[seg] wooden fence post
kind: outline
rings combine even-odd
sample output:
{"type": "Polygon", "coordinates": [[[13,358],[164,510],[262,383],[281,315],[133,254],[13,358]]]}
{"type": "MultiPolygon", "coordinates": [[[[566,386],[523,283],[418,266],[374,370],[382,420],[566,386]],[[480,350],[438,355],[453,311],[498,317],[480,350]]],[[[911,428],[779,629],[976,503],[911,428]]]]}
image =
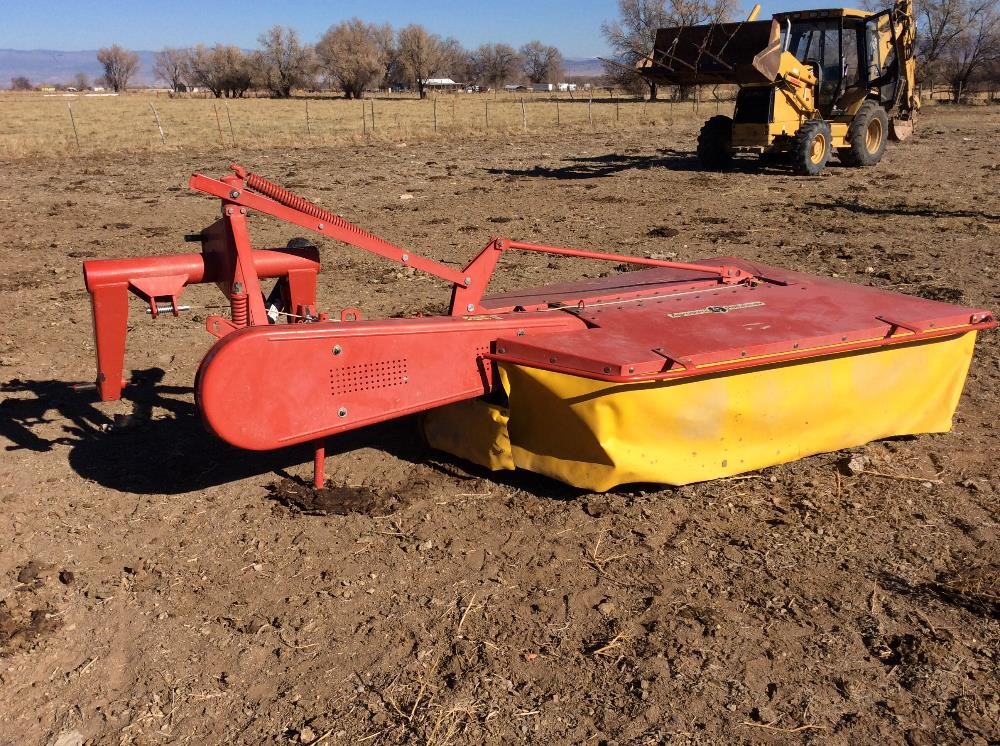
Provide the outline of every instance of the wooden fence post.
{"type": "Polygon", "coordinates": [[[227,101],[225,105],[226,110],[230,128],[233,147],[237,147],[235,136],[234,129],[231,116],[231,112],[227,101]]]}
{"type": "Polygon", "coordinates": [[[155,108],[150,101],[149,106],[154,116],[155,121],[158,129],[161,140],[161,144],[165,145],[165,139],[164,132],[159,119],[158,114],[155,108]]]}
{"type": "Polygon", "coordinates": [[[221,125],[221,121],[216,103],[213,101],[213,107],[215,115],[217,121],[217,125],[220,138],[220,145],[224,147],[225,145],[224,136],[223,131],[221,125]]]}
{"type": "Polygon", "coordinates": [[[75,122],[75,118],[72,109],[71,104],[67,102],[67,106],[68,108],[72,126],[78,150],[81,149],[79,137],[77,129],[75,122]]]}

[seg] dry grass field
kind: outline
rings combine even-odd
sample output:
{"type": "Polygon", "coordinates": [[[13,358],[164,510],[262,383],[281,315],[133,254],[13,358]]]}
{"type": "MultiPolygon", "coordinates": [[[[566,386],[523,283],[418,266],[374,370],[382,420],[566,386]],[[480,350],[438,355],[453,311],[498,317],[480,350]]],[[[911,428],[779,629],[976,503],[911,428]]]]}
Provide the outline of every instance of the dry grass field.
{"type": "MultiPolygon", "coordinates": [[[[229,101],[237,145],[232,145],[223,101],[221,142],[212,101],[142,97],[71,99],[82,145],[77,153],[64,99],[0,97],[0,693],[0,744],[118,746],[161,744],[605,744],[931,745],[1000,743],[1000,476],[996,443],[1000,409],[1000,334],[982,332],[951,433],[885,440],[732,478],[676,488],[637,484],[596,495],[525,473],[490,473],[428,449],[410,418],[329,439],[328,476],[370,498],[321,506],[291,499],[285,485],[312,472],[308,448],[256,454],[229,448],[204,430],[191,389],[198,362],[213,341],[203,323],[222,298],[214,286],[191,287],[183,296],[192,313],[153,321],[133,303],[126,362],[130,383],[122,401],[102,404],[70,386],[94,376],[91,312],[79,265],[87,259],[191,252],[181,238],[217,219],[219,203],[186,189],[191,171],[220,176],[233,160],[422,255],[460,266],[498,233],[523,240],[684,260],[729,255],[916,295],[1000,310],[997,245],[1000,228],[1000,108],[929,107],[909,142],[891,145],[878,167],[856,170],[834,163],[818,178],[798,178],[773,164],[746,157],[729,173],[705,173],[692,155],[699,121],[715,110],[636,104],[593,103],[591,127],[585,102],[553,102],[526,98],[527,133],[518,99],[490,99],[492,129],[485,131],[485,97],[441,97],[434,135],[432,102],[376,100],[376,134],[362,132],[360,102],[309,100],[311,138],[302,101],[229,101]],[[148,104],[156,105],[167,141],[162,145],[148,104]]],[[[440,307],[448,300],[445,284],[329,241],[320,241],[319,300],[324,312],[357,305],[371,319],[440,307]]],[[[502,260],[494,290],[536,286],[614,270],[605,264],[518,253],[502,260]]],[[[302,231],[258,215],[248,217],[255,246],[283,246],[302,231]]]]}
{"type": "Polygon", "coordinates": [[[0,159],[76,154],[220,148],[310,147],[337,144],[503,136],[518,133],[596,132],[663,126],[675,121],[700,119],[715,112],[731,113],[732,102],[710,97],[700,103],[663,101],[650,104],[604,90],[572,94],[446,94],[420,100],[410,96],[394,95],[356,100],[328,97],[298,98],[279,100],[260,98],[228,99],[195,98],[148,94],[101,97],[0,93],[0,159]]]}

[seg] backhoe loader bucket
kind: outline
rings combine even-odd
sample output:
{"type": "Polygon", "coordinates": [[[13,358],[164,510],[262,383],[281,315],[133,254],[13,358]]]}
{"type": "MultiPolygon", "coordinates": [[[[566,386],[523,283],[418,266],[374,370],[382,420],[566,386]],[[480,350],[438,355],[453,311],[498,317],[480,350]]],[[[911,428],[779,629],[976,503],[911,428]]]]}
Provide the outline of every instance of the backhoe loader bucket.
{"type": "Polygon", "coordinates": [[[780,28],[776,20],[680,27],[658,28],[653,53],[639,64],[638,71],[645,77],[658,83],[683,86],[722,84],[765,84],[773,82],[777,76],[781,53],[780,40],[780,28]]]}

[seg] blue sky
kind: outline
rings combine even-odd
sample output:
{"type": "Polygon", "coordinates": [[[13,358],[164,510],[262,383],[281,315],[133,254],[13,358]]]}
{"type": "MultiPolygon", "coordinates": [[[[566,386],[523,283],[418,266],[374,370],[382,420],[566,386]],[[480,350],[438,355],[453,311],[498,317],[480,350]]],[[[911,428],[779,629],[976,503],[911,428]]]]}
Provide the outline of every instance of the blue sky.
{"type": "MultiPolygon", "coordinates": [[[[330,25],[353,16],[376,22],[390,22],[396,27],[419,22],[441,36],[454,36],[470,49],[490,40],[518,45],[536,38],[559,47],[567,57],[591,57],[608,53],[600,34],[600,23],[614,18],[618,9],[615,0],[584,0],[552,2],[525,0],[502,0],[479,4],[468,0],[376,1],[342,0],[334,3],[317,0],[288,0],[282,3],[227,0],[0,0],[0,48],[77,50],[92,49],[117,43],[132,49],[157,50],[165,46],[184,46],[222,42],[252,49],[260,32],[275,23],[295,27],[306,41],[315,41],[330,25]]],[[[832,0],[790,0],[786,3],[773,0],[764,4],[763,18],[775,10],[836,5],[832,0]]]]}

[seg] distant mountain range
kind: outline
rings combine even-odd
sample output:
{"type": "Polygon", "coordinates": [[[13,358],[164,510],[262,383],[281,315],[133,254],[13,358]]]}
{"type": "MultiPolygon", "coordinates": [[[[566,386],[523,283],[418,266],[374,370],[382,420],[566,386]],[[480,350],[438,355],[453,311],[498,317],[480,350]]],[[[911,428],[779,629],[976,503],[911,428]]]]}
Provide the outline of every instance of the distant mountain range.
{"type": "Polygon", "coordinates": [[[564,71],[566,76],[594,77],[604,75],[604,67],[598,58],[569,58],[564,61],[564,71]]]}
{"type": "MultiPolygon", "coordinates": [[[[69,84],[77,73],[82,72],[92,80],[103,75],[103,69],[96,59],[96,50],[70,51],[48,50],[22,50],[0,49],[0,88],[9,87],[11,78],[25,75],[33,84],[50,83],[60,83],[69,84]]],[[[134,82],[141,84],[153,84],[152,69],[156,52],[150,51],[137,51],[140,58],[140,70],[134,82]]]]}
{"type": "MultiPolygon", "coordinates": [[[[83,73],[92,80],[103,75],[103,70],[96,58],[96,50],[69,51],[51,50],[24,50],[0,49],[0,88],[9,87],[11,78],[25,76],[33,83],[70,84],[77,73],[83,73]]],[[[600,61],[595,58],[570,58],[565,60],[564,68],[566,77],[580,76],[587,77],[602,75],[603,71],[600,61]]],[[[152,72],[156,51],[139,50],[140,64],[139,72],[132,82],[138,85],[151,85],[155,82],[152,72]]]]}

